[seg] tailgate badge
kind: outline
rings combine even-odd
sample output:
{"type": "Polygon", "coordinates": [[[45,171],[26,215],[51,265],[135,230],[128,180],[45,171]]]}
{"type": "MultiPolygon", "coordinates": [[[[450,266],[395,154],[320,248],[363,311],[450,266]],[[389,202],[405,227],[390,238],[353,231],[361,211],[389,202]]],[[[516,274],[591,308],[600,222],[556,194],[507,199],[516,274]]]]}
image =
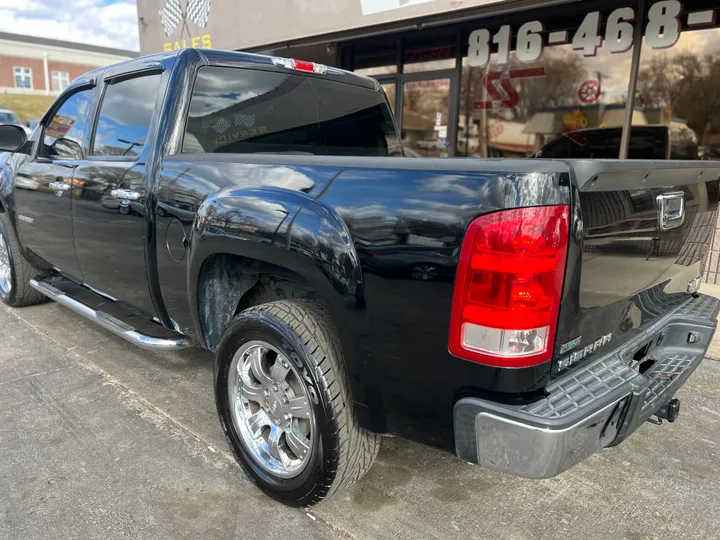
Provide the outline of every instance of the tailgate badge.
{"type": "Polygon", "coordinates": [[[563,354],[573,349],[578,346],[581,342],[583,336],[579,336],[575,338],[568,342],[563,344],[560,349],[560,354],[563,354]]]}
{"type": "Polygon", "coordinates": [[[683,224],[685,215],[684,192],[670,192],[657,196],[658,226],[660,231],[665,231],[673,229],[683,224]]]}
{"type": "MultiPolygon", "coordinates": [[[[612,332],[599,338],[585,347],[574,352],[567,357],[559,360],[558,365],[558,370],[563,370],[575,364],[604,345],[610,342],[612,338],[612,332]]],[[[562,347],[579,339],[578,337],[562,347]]]]}

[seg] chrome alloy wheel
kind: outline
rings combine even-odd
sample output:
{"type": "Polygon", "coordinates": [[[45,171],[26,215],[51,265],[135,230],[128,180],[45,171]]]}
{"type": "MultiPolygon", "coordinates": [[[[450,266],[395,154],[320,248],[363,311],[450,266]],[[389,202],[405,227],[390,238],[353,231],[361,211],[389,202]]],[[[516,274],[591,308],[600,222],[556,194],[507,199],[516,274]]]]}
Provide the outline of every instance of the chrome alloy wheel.
{"type": "Polygon", "coordinates": [[[0,290],[5,295],[9,294],[12,288],[12,271],[8,245],[5,240],[4,236],[0,233],[0,290]]]}
{"type": "Polygon", "coordinates": [[[235,353],[230,367],[228,381],[228,395],[234,427],[254,460],[269,473],[282,478],[291,478],[299,475],[308,463],[315,427],[315,419],[311,407],[306,384],[302,379],[298,368],[270,344],[262,341],[251,341],[246,343],[235,353]]]}

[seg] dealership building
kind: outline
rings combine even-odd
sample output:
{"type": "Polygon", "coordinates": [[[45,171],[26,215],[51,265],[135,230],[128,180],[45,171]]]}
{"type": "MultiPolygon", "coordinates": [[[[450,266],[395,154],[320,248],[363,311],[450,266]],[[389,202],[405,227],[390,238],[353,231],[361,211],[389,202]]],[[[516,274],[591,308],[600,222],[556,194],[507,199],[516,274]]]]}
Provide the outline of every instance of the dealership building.
{"type": "MultiPolygon", "coordinates": [[[[720,159],[720,44],[719,3],[703,0],[624,0],[584,1],[550,0],[287,0],[253,4],[220,0],[137,0],[142,54],[192,47],[250,51],[317,62],[375,77],[382,85],[394,110],[405,149],[410,155],[477,157],[570,157],[680,159],[720,159]]],[[[709,280],[720,282],[718,250],[713,252],[708,269],[709,280]]]]}

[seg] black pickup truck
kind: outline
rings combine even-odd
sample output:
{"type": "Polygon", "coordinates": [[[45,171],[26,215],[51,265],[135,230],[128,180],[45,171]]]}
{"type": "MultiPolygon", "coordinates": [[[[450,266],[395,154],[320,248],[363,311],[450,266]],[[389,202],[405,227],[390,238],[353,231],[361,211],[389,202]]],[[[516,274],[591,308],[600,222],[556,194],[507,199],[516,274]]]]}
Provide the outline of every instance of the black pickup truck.
{"type": "Polygon", "coordinates": [[[0,298],[10,306],[30,305],[49,297],[141,347],[157,351],[198,345],[215,353],[215,393],[220,420],[240,464],[265,492],[288,505],[312,505],[361,477],[372,465],[382,435],[394,435],[447,449],[466,461],[525,477],[544,478],[556,475],[605,447],[617,445],[648,420],[674,420],[680,409],[675,393],[701,361],[715,331],[718,301],[696,293],[717,218],[720,163],[689,161],[405,159],[386,97],[375,80],[313,63],[239,53],[191,49],[138,59],[94,71],[73,82],[54,103],[29,142],[20,128],[0,125],[0,256],[0,298]]]}

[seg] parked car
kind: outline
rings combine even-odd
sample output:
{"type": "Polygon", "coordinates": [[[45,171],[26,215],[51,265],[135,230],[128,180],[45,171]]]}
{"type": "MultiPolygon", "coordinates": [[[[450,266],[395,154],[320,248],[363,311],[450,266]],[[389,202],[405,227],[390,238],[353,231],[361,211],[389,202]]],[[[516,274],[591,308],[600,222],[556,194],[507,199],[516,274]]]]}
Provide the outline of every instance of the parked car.
{"type": "Polygon", "coordinates": [[[29,128],[31,132],[35,130],[35,128],[39,125],[40,121],[40,118],[28,118],[26,121],[25,125],[29,128]]]}
{"type": "Polygon", "coordinates": [[[6,124],[20,126],[25,132],[28,137],[33,131],[24,125],[13,111],[6,109],[0,109],[0,125],[4,125],[6,124]]]}
{"type": "Polygon", "coordinates": [[[608,446],[619,444],[649,419],[675,421],[680,408],[675,393],[699,365],[715,331],[719,301],[696,293],[717,217],[720,164],[707,161],[552,159],[453,160],[388,156],[399,143],[390,109],[379,84],[372,79],[314,63],[235,52],[187,49],[103,67],[72,82],[43,118],[29,146],[20,127],[0,128],[0,300],[15,308],[53,299],[130,342],[151,350],[173,350],[196,345],[214,352],[214,390],[220,422],[238,461],[259,488],[286,505],[311,506],[361,478],[373,464],[382,435],[393,435],[444,448],[463,460],[531,479],[552,477],[608,446]],[[126,215],[106,210],[105,194],[134,210],[126,215]],[[42,190],[13,189],[24,178],[34,179],[42,190]],[[181,220],[169,216],[182,200],[181,220]]]}

